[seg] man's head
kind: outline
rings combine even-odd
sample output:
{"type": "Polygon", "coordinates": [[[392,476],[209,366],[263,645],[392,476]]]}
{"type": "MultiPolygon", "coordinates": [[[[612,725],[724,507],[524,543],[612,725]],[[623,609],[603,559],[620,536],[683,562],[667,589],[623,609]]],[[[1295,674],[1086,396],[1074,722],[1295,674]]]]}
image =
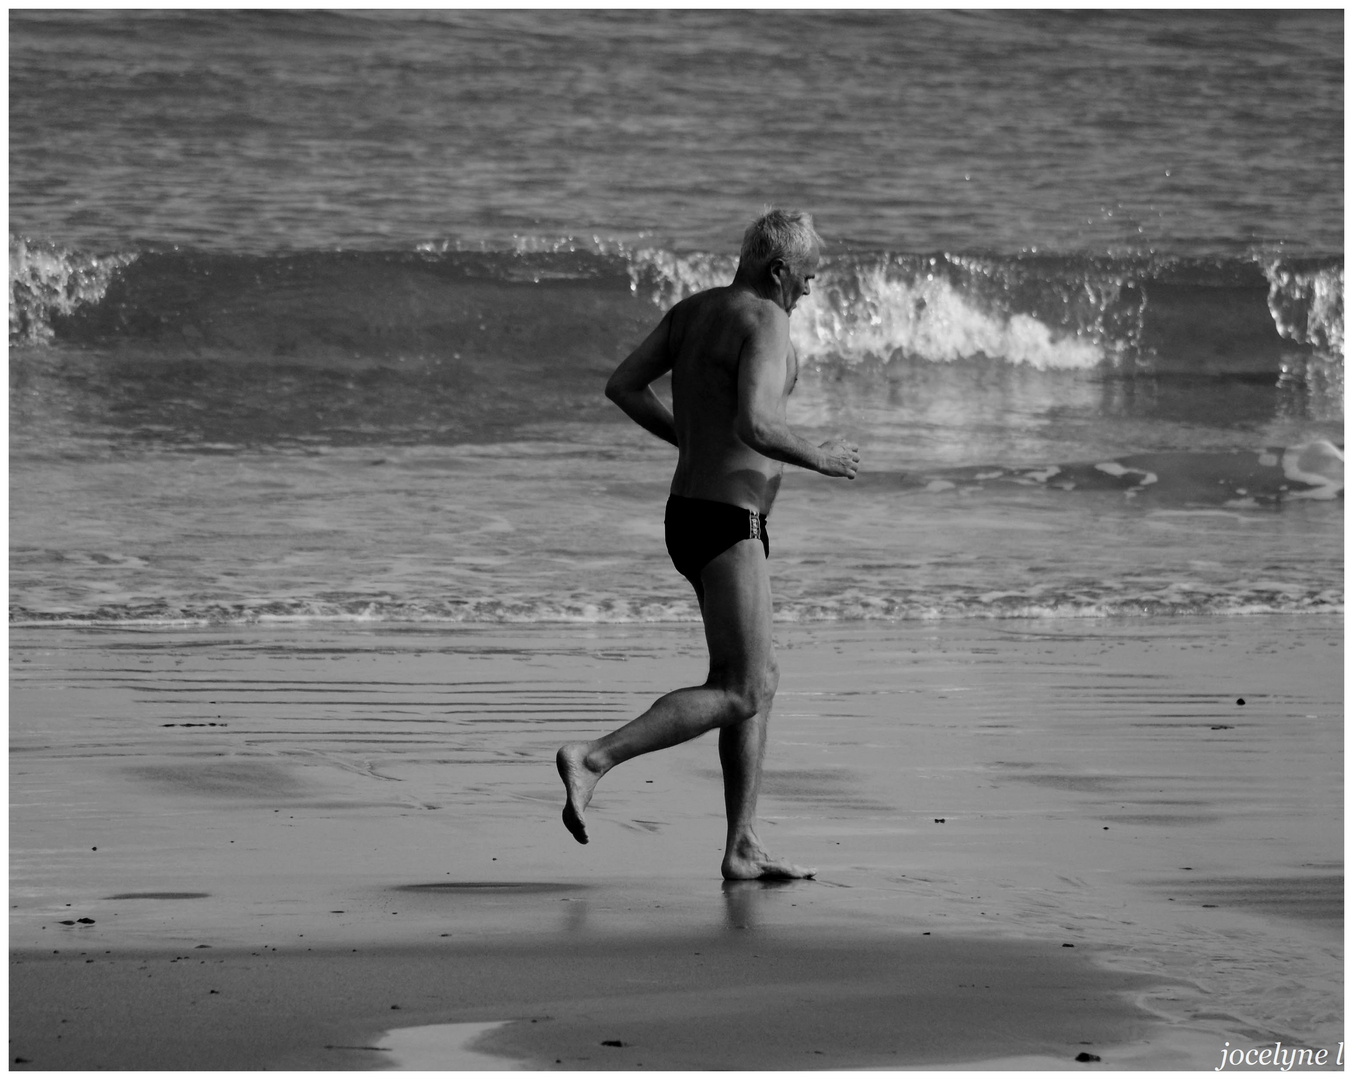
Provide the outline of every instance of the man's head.
{"type": "Polygon", "coordinates": [[[738,276],[750,281],[762,281],[774,287],[778,295],[776,299],[787,312],[792,310],[798,300],[809,292],[808,282],[814,277],[820,255],[821,240],[813,227],[811,216],[805,212],[772,208],[767,210],[748,227],[743,238],[738,276]]]}

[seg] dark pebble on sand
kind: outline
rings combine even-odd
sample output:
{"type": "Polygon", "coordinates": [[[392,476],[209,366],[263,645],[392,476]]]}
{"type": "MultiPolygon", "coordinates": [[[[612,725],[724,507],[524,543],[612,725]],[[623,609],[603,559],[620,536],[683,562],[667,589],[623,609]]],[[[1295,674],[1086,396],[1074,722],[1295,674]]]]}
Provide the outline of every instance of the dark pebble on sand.
{"type": "Polygon", "coordinates": [[[600,1045],[612,1047],[623,1047],[626,1045],[620,1040],[604,1040],[600,1045]]]}
{"type": "Polygon", "coordinates": [[[945,823],[947,819],[941,818],[936,818],[938,819],[934,819],[934,823],[945,823]]]}
{"type": "Polygon", "coordinates": [[[1075,948],[1074,944],[1070,943],[1063,943],[1061,947],[1068,948],[1075,948]]]}
{"type": "Polygon", "coordinates": [[[86,917],[83,917],[75,921],[81,924],[85,924],[87,925],[96,923],[94,919],[86,917]]]}
{"type": "Polygon", "coordinates": [[[1239,697],[1235,703],[1239,706],[1243,706],[1246,704],[1245,699],[1239,697]]]}
{"type": "Polygon", "coordinates": [[[1080,1052],[1075,1059],[1078,1062],[1097,1062],[1102,1060],[1098,1055],[1094,1055],[1087,1052],[1080,1052]]]}

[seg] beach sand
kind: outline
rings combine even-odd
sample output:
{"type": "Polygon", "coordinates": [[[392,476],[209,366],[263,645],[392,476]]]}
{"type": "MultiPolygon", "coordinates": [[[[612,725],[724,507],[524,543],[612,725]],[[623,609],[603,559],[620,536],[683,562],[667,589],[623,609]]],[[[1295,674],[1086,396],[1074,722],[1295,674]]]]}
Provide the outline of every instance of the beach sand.
{"type": "Polygon", "coordinates": [[[588,815],[592,844],[580,847],[563,831],[553,749],[630,719],[660,692],[704,677],[698,626],[461,627],[286,625],[193,629],[14,628],[11,632],[11,1067],[191,1069],[421,1067],[603,1069],[1039,1067],[1160,1068],[1216,1068],[1224,1048],[1305,1047],[1334,1053],[1342,1037],[1342,619],[1268,616],[1250,618],[946,622],[776,627],[782,674],[766,764],[761,835],[771,850],[821,870],[816,882],[725,886],[718,877],[724,822],[714,737],[628,763],[605,778],[588,815]]]}

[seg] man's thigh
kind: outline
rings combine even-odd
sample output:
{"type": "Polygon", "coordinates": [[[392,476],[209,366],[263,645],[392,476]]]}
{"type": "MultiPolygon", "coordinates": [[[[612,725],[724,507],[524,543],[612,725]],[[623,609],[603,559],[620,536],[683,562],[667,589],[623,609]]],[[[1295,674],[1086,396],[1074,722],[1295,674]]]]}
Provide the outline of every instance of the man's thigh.
{"type": "Polygon", "coordinates": [[[766,557],[760,539],[747,539],[734,544],[704,567],[702,577],[705,593],[702,611],[713,676],[726,675],[735,678],[748,673],[764,671],[770,664],[772,652],[771,628],[772,605],[766,557]]]}

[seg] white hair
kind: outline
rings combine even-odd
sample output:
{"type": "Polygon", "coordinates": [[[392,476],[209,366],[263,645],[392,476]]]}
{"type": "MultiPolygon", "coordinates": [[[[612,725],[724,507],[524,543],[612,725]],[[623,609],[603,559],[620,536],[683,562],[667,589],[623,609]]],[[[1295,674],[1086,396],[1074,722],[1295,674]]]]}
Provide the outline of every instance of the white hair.
{"type": "Polygon", "coordinates": [[[801,266],[821,245],[821,240],[814,229],[811,215],[802,211],[773,208],[768,209],[749,226],[744,234],[740,255],[742,268],[756,272],[776,258],[782,259],[793,266],[801,266]]]}

